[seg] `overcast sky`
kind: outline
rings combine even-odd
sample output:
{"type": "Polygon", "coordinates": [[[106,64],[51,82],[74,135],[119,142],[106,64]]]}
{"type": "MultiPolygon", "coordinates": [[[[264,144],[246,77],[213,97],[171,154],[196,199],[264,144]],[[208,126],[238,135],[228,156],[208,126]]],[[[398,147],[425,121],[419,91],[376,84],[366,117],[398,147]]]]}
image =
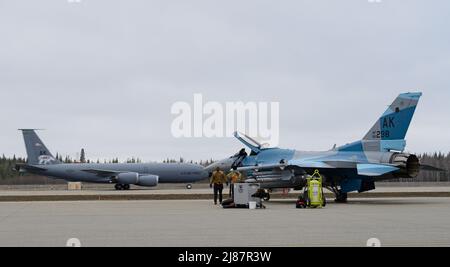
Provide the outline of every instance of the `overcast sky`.
{"type": "Polygon", "coordinates": [[[0,0],[0,153],[26,155],[18,128],[46,128],[40,134],[51,151],[75,156],[83,146],[89,159],[138,156],[146,161],[182,156],[189,159],[221,158],[235,153],[241,146],[234,138],[174,138],[171,134],[171,123],[175,117],[169,111],[175,101],[193,102],[193,93],[202,93],[206,101],[280,101],[280,146],[306,150],[323,150],[362,138],[395,97],[401,92],[420,91],[424,93],[407,137],[409,152],[449,151],[450,115],[450,0],[384,0],[380,3],[371,3],[367,0],[270,0],[181,0],[141,1],[83,0],[79,3],[70,3],[66,0],[0,0]]]}

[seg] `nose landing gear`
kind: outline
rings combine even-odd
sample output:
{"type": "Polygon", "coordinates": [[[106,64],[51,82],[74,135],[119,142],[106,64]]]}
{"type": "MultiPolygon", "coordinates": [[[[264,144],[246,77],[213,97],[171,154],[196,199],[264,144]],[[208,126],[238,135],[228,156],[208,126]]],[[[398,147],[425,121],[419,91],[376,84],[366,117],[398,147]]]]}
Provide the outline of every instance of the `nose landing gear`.
{"type": "Polygon", "coordinates": [[[270,195],[269,190],[265,189],[258,189],[258,190],[254,195],[253,193],[252,197],[263,199],[265,201],[269,201],[270,199],[270,195]]]}

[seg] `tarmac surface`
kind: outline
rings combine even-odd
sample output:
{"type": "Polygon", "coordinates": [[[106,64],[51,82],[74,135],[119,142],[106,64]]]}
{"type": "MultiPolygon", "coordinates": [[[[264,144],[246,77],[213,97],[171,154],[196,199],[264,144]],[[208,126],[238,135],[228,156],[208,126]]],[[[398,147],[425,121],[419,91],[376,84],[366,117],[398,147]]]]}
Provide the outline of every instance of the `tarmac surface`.
{"type": "MultiPolygon", "coordinates": [[[[132,190],[124,191],[117,191],[113,189],[111,185],[83,185],[83,190],[67,190],[67,185],[53,185],[51,186],[18,186],[14,187],[0,186],[0,202],[42,201],[87,201],[102,200],[106,201],[111,200],[184,200],[197,200],[201,199],[206,200],[211,198],[212,190],[206,185],[195,185],[194,188],[189,190],[179,185],[171,185],[159,186],[155,188],[145,188],[133,186],[132,190]]],[[[379,187],[373,191],[362,193],[350,193],[348,198],[367,198],[382,197],[386,198],[397,197],[450,197],[450,186],[394,187],[379,187]]],[[[293,191],[283,193],[281,189],[270,194],[273,199],[296,199],[303,191],[293,191]]],[[[335,197],[332,193],[325,189],[326,196],[330,198],[335,197]]],[[[229,190],[225,188],[223,193],[227,194],[229,190]]]]}
{"type": "Polygon", "coordinates": [[[433,198],[400,198],[352,199],[346,204],[329,203],[324,209],[296,209],[292,200],[277,200],[266,203],[267,209],[250,210],[246,209],[230,209],[226,210],[214,205],[208,200],[168,200],[114,201],[0,202],[0,246],[65,246],[68,238],[78,238],[83,246],[179,246],[183,247],[202,246],[365,246],[368,238],[378,238],[383,246],[450,246],[450,198],[433,198]]]}

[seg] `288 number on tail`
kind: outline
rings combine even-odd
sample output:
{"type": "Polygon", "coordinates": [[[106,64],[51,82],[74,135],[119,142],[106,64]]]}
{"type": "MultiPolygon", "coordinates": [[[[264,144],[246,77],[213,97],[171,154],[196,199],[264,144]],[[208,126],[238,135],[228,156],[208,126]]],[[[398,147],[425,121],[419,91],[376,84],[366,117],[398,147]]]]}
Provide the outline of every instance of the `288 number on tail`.
{"type": "Polygon", "coordinates": [[[375,139],[388,138],[390,137],[390,131],[388,130],[384,130],[386,131],[375,131],[371,134],[373,134],[373,138],[375,139]]]}

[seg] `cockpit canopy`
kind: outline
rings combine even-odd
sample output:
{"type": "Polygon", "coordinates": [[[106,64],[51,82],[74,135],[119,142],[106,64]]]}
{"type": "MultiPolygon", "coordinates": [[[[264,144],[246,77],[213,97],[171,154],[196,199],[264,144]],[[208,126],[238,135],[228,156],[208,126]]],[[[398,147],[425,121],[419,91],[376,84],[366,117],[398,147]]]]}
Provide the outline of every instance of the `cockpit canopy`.
{"type": "Polygon", "coordinates": [[[261,143],[250,137],[244,134],[239,132],[235,132],[234,135],[237,139],[249,148],[250,148],[252,152],[251,154],[253,155],[257,154],[262,150],[266,149],[271,148],[270,144],[266,143],[261,144],[261,143]]]}
{"type": "Polygon", "coordinates": [[[234,135],[235,137],[245,145],[251,149],[253,153],[259,153],[263,147],[260,143],[248,136],[244,134],[239,132],[235,132],[234,135]]]}

